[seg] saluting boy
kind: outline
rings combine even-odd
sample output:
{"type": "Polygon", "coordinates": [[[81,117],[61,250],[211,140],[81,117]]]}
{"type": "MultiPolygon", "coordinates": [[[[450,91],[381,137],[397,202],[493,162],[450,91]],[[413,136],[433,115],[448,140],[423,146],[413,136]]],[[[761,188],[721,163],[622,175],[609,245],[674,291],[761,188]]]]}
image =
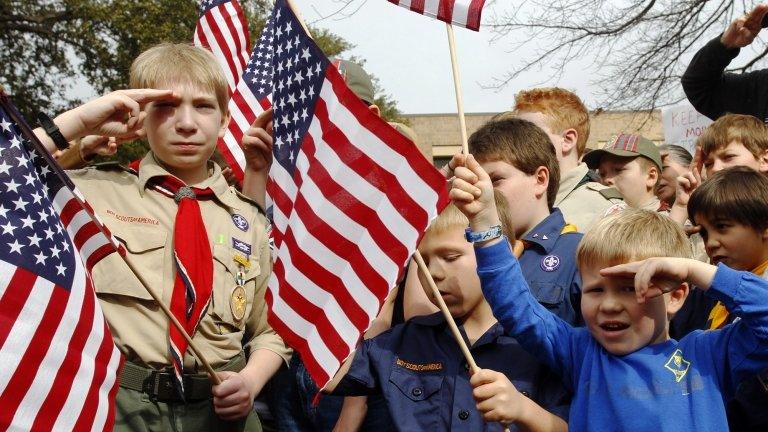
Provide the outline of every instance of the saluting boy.
{"type": "MultiPolygon", "coordinates": [[[[574,328],[542,307],[531,294],[516,260],[501,237],[487,239],[475,245],[479,274],[485,296],[506,332],[517,339],[523,347],[561,375],[566,386],[575,392],[569,417],[569,431],[727,431],[725,403],[732,398],[742,380],[768,367],[768,282],[746,272],[735,271],[722,264],[717,267],[690,259],[690,245],[682,229],[666,216],[648,210],[627,210],[600,221],[584,237],[576,255],[584,286],[581,306],[587,328],[574,328]],[[693,333],[677,341],[668,338],[669,317],[679,310],[688,293],[688,283],[692,283],[739,314],[741,320],[720,330],[693,333]]],[[[482,232],[499,223],[492,195],[492,181],[472,156],[456,155],[453,160],[456,177],[450,195],[454,202],[468,217],[472,232],[482,232]]]]}
{"type": "MultiPolygon", "coordinates": [[[[333,381],[324,390],[346,395],[383,394],[395,426],[400,431],[441,431],[445,430],[500,431],[503,427],[498,423],[484,421],[503,421],[534,430],[565,430],[565,422],[547,409],[564,415],[568,395],[554,374],[525,352],[514,339],[504,335],[503,330],[494,317],[481,292],[472,244],[465,239],[466,217],[453,206],[448,206],[432,224],[419,245],[419,250],[451,314],[456,321],[478,366],[484,369],[481,376],[499,376],[500,386],[509,391],[512,413],[486,410],[482,402],[491,397],[478,398],[486,416],[477,410],[470,381],[470,370],[441,312],[417,317],[363,342],[361,346],[345,363],[333,381]]],[[[427,296],[436,304],[430,289],[426,288],[427,296]]],[[[428,287],[426,280],[422,280],[422,286],[428,287]]]]}
{"type": "MultiPolygon", "coordinates": [[[[183,44],[161,44],[142,53],[131,66],[131,86],[136,89],[152,88],[161,90],[128,90],[111,93],[58,116],[54,122],[60,132],[35,130],[49,149],[66,146],[66,142],[88,134],[118,137],[144,131],[151,150],[141,161],[138,171],[112,166],[69,172],[97,214],[127,250],[126,260],[136,268],[136,274],[114,253],[93,268],[94,287],[116,342],[126,358],[117,398],[115,430],[160,431],[262,430],[256,415],[252,413],[253,400],[271,375],[289,358],[290,352],[267,323],[264,295],[271,268],[264,214],[255,203],[227,185],[218,165],[208,161],[228,123],[228,84],[215,58],[209,51],[183,44]],[[182,322],[207,361],[218,371],[223,383],[212,387],[202,368],[146,289],[152,289],[182,322]],[[190,301],[191,292],[196,292],[198,297],[190,301]]],[[[247,163],[245,185],[254,177],[247,163]]]]}

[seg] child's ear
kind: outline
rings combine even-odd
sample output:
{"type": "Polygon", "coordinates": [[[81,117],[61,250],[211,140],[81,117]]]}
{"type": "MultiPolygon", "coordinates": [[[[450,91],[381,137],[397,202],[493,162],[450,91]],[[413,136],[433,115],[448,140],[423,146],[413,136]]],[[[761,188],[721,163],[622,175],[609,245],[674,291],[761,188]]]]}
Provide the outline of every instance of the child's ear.
{"type": "Polygon", "coordinates": [[[571,154],[571,152],[575,152],[577,148],[578,133],[575,129],[571,128],[564,131],[562,135],[563,139],[562,146],[562,154],[571,154]]]}
{"type": "Polygon", "coordinates": [[[768,149],[765,149],[760,155],[757,159],[758,159],[759,166],[759,170],[757,171],[764,173],[768,173],[768,149]]]}
{"type": "Polygon", "coordinates": [[[690,288],[687,283],[682,283],[678,288],[674,290],[669,292],[669,300],[667,303],[667,313],[670,318],[681,309],[689,293],[690,288]]]}
{"type": "Polygon", "coordinates": [[[547,190],[550,178],[548,169],[543,166],[539,166],[534,173],[536,181],[536,194],[537,198],[547,193],[547,190]]]}
{"type": "Polygon", "coordinates": [[[649,186],[651,190],[654,190],[657,184],[660,177],[660,172],[658,167],[654,163],[649,169],[647,173],[648,186],[649,186]]]}
{"type": "Polygon", "coordinates": [[[219,138],[223,138],[228,128],[228,126],[230,122],[230,118],[231,118],[229,110],[227,110],[222,116],[220,127],[220,129],[218,135],[219,138]]]}

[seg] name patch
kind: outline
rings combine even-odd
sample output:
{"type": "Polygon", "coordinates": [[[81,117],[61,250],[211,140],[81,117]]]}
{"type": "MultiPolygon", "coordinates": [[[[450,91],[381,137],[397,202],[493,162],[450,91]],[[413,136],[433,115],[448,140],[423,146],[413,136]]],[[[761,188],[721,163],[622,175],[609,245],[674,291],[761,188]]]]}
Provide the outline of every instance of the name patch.
{"type": "Polygon", "coordinates": [[[443,369],[443,366],[441,362],[420,364],[408,362],[401,359],[397,358],[395,363],[399,366],[412,371],[422,372],[427,371],[438,371],[443,369]]]}
{"type": "Polygon", "coordinates": [[[132,223],[136,223],[153,225],[157,226],[160,222],[155,219],[146,217],[133,216],[121,215],[117,214],[110,210],[106,210],[106,213],[111,216],[118,220],[125,222],[132,223]]]}
{"type": "Polygon", "coordinates": [[[241,252],[247,256],[250,256],[252,250],[251,245],[241,241],[235,238],[232,238],[232,247],[237,250],[241,252]]]}

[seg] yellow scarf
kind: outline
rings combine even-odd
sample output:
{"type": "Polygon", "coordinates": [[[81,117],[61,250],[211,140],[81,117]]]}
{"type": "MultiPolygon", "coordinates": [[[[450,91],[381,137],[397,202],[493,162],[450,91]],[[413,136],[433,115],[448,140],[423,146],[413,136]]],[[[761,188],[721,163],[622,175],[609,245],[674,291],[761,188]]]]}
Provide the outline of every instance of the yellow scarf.
{"type": "MultiPolygon", "coordinates": [[[[708,329],[718,329],[724,326],[728,319],[729,313],[724,304],[718,301],[711,311],[707,320],[708,329]]],[[[751,271],[752,273],[762,277],[762,276],[768,269],[768,260],[767,260],[751,271]]]]}

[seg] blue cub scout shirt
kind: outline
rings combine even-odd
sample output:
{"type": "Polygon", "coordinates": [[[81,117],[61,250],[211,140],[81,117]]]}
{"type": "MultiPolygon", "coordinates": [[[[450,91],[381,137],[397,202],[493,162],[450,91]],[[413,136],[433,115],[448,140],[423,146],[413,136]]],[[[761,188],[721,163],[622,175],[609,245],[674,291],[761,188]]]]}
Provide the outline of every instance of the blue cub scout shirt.
{"type": "MultiPolygon", "coordinates": [[[[334,391],[334,395],[364,395],[382,393],[396,428],[401,431],[502,431],[499,423],[485,423],[477,410],[469,379],[469,368],[441,313],[431,315],[414,318],[364,342],[356,353],[350,369],[334,391]]],[[[494,370],[505,374],[518,390],[545,408],[565,417],[568,409],[569,396],[558,377],[524,351],[514,339],[504,335],[502,326],[495,324],[472,345],[470,350],[479,367],[494,370]]],[[[512,425],[511,430],[518,430],[512,425]]]]}
{"type": "Polygon", "coordinates": [[[550,215],[527,233],[522,239],[527,245],[519,260],[523,276],[537,300],[550,311],[572,325],[583,325],[580,309],[581,281],[576,262],[576,249],[584,234],[574,232],[562,233],[566,223],[560,210],[555,208],[550,215]]]}

